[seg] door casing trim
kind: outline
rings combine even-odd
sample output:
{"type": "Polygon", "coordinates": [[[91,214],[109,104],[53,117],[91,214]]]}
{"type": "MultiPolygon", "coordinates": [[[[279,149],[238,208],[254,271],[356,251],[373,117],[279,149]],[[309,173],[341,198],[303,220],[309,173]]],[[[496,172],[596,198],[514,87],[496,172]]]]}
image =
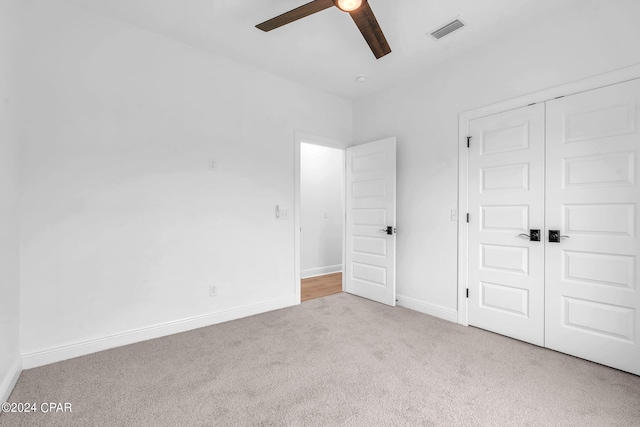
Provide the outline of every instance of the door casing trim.
{"type": "Polygon", "coordinates": [[[457,319],[459,324],[468,326],[468,300],[466,296],[466,292],[468,285],[468,227],[465,218],[468,211],[468,163],[467,140],[469,125],[471,120],[511,110],[532,104],[549,101],[560,97],[572,95],[640,78],[640,64],[598,75],[530,94],[463,112],[459,114],[458,145],[459,154],[458,169],[458,210],[459,214],[458,231],[458,274],[457,293],[458,299],[457,308],[458,314],[457,319]]]}

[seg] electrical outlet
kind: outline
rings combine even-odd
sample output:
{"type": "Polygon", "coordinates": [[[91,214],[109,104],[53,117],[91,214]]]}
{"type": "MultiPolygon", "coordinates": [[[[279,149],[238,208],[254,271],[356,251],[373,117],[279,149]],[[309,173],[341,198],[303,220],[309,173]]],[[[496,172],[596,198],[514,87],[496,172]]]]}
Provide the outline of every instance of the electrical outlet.
{"type": "Polygon", "coordinates": [[[452,209],[451,212],[451,221],[458,221],[458,213],[457,209],[452,209]]]}
{"type": "Polygon", "coordinates": [[[216,161],[213,159],[209,159],[208,164],[208,169],[211,171],[216,171],[217,169],[216,161]]]}
{"type": "Polygon", "coordinates": [[[210,296],[211,297],[217,296],[217,287],[213,285],[211,285],[209,290],[210,296]]]}
{"type": "Polygon", "coordinates": [[[280,213],[279,219],[282,220],[289,220],[289,210],[287,209],[282,209],[278,212],[280,213]]]}

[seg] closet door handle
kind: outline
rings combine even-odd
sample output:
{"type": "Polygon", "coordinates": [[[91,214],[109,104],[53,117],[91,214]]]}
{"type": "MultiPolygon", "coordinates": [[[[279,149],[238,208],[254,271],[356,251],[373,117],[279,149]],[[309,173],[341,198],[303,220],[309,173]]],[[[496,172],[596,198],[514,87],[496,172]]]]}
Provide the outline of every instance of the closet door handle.
{"type": "Polygon", "coordinates": [[[552,243],[560,243],[560,239],[563,238],[570,238],[570,236],[564,235],[560,235],[560,231],[558,230],[549,230],[549,239],[548,241],[552,243]]]}
{"type": "Polygon", "coordinates": [[[540,241],[540,230],[538,229],[530,229],[530,234],[528,234],[522,233],[518,235],[521,236],[529,238],[530,241],[540,241]]]}

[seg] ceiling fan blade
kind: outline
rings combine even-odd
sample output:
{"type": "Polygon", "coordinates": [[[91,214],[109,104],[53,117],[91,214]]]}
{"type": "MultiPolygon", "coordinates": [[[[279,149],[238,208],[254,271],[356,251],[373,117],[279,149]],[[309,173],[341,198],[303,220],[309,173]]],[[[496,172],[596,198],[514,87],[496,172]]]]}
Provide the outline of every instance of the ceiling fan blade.
{"type": "Polygon", "coordinates": [[[305,17],[334,6],[333,0],[315,0],[283,14],[257,25],[255,27],[266,32],[267,32],[305,17]]]}
{"type": "Polygon", "coordinates": [[[376,57],[378,59],[392,52],[374,14],[367,1],[364,1],[361,7],[353,12],[349,12],[354,21],[376,57]]]}

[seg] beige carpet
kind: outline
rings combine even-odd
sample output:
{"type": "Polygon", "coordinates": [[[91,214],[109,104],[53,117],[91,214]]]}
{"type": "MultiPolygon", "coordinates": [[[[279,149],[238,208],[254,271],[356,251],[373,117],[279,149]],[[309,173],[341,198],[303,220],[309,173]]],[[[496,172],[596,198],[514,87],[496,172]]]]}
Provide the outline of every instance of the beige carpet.
{"type": "Polygon", "coordinates": [[[14,402],[71,402],[73,413],[1,414],[0,426],[261,426],[280,425],[303,426],[328,425],[380,426],[403,425],[448,426],[640,426],[640,377],[469,327],[464,327],[402,308],[391,308],[346,294],[336,294],[290,308],[107,351],[23,372],[9,401],[14,402]]]}

